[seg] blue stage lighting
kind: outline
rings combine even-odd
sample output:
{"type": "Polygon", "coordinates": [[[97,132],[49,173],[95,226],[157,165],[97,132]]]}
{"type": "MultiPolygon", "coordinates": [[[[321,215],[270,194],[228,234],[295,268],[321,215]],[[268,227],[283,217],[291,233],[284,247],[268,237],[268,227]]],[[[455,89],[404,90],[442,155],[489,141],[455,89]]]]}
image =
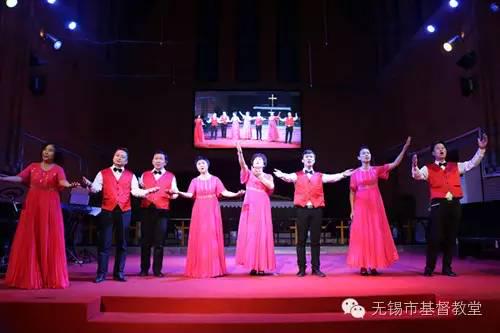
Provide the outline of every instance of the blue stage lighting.
{"type": "Polygon", "coordinates": [[[434,33],[436,30],[435,26],[433,25],[427,25],[426,29],[428,33],[434,33]]]}

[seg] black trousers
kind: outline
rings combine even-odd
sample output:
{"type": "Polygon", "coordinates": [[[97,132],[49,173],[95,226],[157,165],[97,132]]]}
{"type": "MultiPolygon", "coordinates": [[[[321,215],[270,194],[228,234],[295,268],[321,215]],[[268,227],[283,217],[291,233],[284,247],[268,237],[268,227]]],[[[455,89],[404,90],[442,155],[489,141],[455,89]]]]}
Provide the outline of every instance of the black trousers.
{"type": "Polygon", "coordinates": [[[257,125],[256,128],[256,136],[257,140],[262,140],[262,125],[257,125]]]}
{"type": "Polygon", "coordinates": [[[286,129],[286,135],[285,142],[287,143],[291,143],[292,139],[293,131],[293,127],[291,126],[287,126],[286,129]]]}
{"type": "Polygon", "coordinates": [[[297,254],[297,260],[299,269],[304,270],[306,269],[306,244],[308,232],[310,232],[311,254],[311,265],[313,270],[320,270],[320,248],[321,226],[323,214],[322,208],[308,208],[296,207],[297,217],[297,229],[298,241],[296,246],[297,254]]]}
{"type": "Polygon", "coordinates": [[[108,271],[108,264],[109,256],[112,244],[113,232],[115,233],[116,249],[115,261],[113,273],[114,276],[124,272],[127,250],[127,240],[131,216],[131,211],[122,212],[118,206],[112,211],[102,210],[100,224],[98,228],[98,265],[97,274],[106,274],[108,271]]]}
{"type": "Polygon", "coordinates": [[[211,139],[216,139],[217,137],[217,126],[211,126],[210,129],[211,139]]]}
{"type": "Polygon", "coordinates": [[[164,243],[167,230],[168,216],[168,210],[164,209],[157,209],[153,204],[150,207],[143,210],[143,219],[141,225],[141,232],[142,236],[141,243],[141,272],[148,272],[151,266],[151,249],[153,246],[153,273],[157,274],[161,273],[162,269],[164,249],[164,243]]]}
{"type": "Polygon", "coordinates": [[[227,124],[221,124],[221,136],[222,138],[226,138],[227,132],[227,124]]]}
{"type": "Polygon", "coordinates": [[[426,266],[426,270],[434,271],[436,264],[438,253],[442,248],[443,256],[442,270],[451,270],[452,257],[461,218],[461,206],[458,199],[454,199],[450,201],[443,199],[433,200],[431,204],[430,223],[427,232],[427,243],[426,266]]]}

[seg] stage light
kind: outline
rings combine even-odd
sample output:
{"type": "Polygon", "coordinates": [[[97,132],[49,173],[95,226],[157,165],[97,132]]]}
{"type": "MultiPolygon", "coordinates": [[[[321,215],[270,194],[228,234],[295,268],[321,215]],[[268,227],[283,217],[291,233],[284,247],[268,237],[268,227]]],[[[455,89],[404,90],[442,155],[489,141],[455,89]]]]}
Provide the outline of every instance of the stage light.
{"type": "Polygon", "coordinates": [[[44,40],[48,40],[51,44],[52,42],[52,46],[55,50],[59,50],[62,46],[62,41],[57,38],[49,33],[46,33],[42,28],[39,33],[40,37],[44,39],[44,40]]]}
{"type": "Polygon", "coordinates": [[[435,26],[433,25],[427,25],[426,29],[428,33],[434,33],[436,30],[435,26]]]}
{"type": "Polygon", "coordinates": [[[55,4],[56,2],[56,0],[47,0],[47,3],[51,4],[55,4]]]}
{"type": "Polygon", "coordinates": [[[451,52],[458,41],[462,39],[463,37],[463,35],[456,35],[443,44],[443,49],[447,52],[451,52]]]}
{"type": "Polygon", "coordinates": [[[77,27],[77,23],[74,21],[72,21],[68,23],[67,28],[71,30],[75,30],[77,27]]]}
{"type": "Polygon", "coordinates": [[[16,0],[6,0],[6,6],[10,8],[14,8],[17,5],[18,1],[16,0]]]}
{"type": "Polygon", "coordinates": [[[490,4],[490,10],[495,13],[499,11],[500,9],[500,5],[499,7],[498,3],[494,2],[490,4]]]}
{"type": "Polygon", "coordinates": [[[456,0],[451,0],[449,1],[449,5],[451,8],[455,8],[459,6],[459,2],[456,0]]]}

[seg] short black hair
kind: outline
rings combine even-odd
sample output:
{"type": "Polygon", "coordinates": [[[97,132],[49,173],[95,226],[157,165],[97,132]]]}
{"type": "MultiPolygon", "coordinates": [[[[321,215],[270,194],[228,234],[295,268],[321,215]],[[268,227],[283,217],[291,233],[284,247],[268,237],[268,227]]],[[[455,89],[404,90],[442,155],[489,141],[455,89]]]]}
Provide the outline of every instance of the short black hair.
{"type": "Polygon", "coordinates": [[[195,167],[197,163],[202,160],[206,162],[208,166],[210,166],[210,162],[208,158],[205,157],[200,155],[201,156],[197,156],[195,159],[195,167]]]}
{"type": "Polygon", "coordinates": [[[57,144],[56,144],[52,142],[48,142],[44,144],[43,145],[40,151],[40,154],[42,154],[45,149],[49,146],[52,145],[54,148],[54,155],[53,162],[57,164],[62,164],[63,162],[63,155],[57,144]]]}
{"type": "Polygon", "coordinates": [[[358,155],[361,151],[361,150],[366,149],[370,151],[371,151],[368,145],[366,145],[364,144],[360,146],[358,151],[358,155]]]}
{"type": "Polygon", "coordinates": [[[165,153],[166,152],[160,149],[156,149],[158,150],[155,150],[153,156],[157,154],[161,154],[164,155],[165,161],[168,162],[168,155],[165,153]]]}
{"type": "Polygon", "coordinates": [[[264,167],[267,166],[267,158],[265,154],[261,153],[256,153],[252,155],[251,160],[251,165],[253,165],[254,160],[257,158],[261,158],[263,160],[264,166],[264,167]]]}
{"type": "Polygon", "coordinates": [[[306,156],[304,155],[313,154],[315,156],[316,156],[315,152],[313,150],[309,149],[305,149],[302,153],[302,157],[306,156]]]}
{"type": "Polygon", "coordinates": [[[433,142],[430,147],[430,151],[433,152],[436,145],[441,144],[447,149],[447,146],[445,142],[441,140],[439,140],[434,142],[433,142]]]}
{"type": "Polygon", "coordinates": [[[116,154],[116,152],[120,150],[125,152],[127,155],[127,159],[129,155],[129,150],[127,148],[123,147],[118,147],[116,148],[114,153],[116,154]]]}

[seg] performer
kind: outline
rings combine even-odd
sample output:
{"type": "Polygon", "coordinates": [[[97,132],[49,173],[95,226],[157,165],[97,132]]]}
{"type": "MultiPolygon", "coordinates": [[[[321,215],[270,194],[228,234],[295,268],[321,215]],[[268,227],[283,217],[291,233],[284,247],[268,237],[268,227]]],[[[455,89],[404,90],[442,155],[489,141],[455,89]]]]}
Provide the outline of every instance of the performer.
{"type": "Polygon", "coordinates": [[[377,269],[388,267],[399,258],[386,215],[383,201],[378,186],[378,179],[387,179],[390,171],[400,164],[411,142],[411,137],[408,137],[403,149],[393,162],[380,166],[371,166],[371,153],[367,146],[360,147],[358,158],[362,166],[354,171],[350,179],[350,192],[351,214],[350,238],[347,259],[347,264],[352,267],[360,268],[360,275],[368,276],[368,268],[371,275],[379,275],[377,269]]]}
{"type": "Polygon", "coordinates": [[[159,191],[149,194],[142,199],[141,206],[143,210],[143,219],[141,225],[141,232],[142,236],[141,245],[141,267],[140,276],[148,276],[151,264],[150,260],[151,254],[151,247],[154,247],[153,260],[153,274],[157,277],[163,277],[162,269],[163,261],[164,243],[167,230],[167,226],[171,199],[176,199],[178,195],[169,193],[177,188],[177,184],[175,176],[170,172],[165,170],[168,160],[167,154],[163,151],[159,150],[154,153],[152,162],[154,169],[143,173],[139,181],[141,186],[146,189],[159,187],[159,191]]]}
{"type": "Polygon", "coordinates": [[[242,132],[240,133],[241,139],[250,140],[252,139],[251,122],[253,119],[254,118],[250,116],[250,112],[247,111],[244,115],[240,112],[239,112],[241,116],[243,119],[243,123],[242,132]]]}
{"type": "Polygon", "coordinates": [[[199,114],[195,120],[194,137],[194,142],[195,146],[200,144],[204,143],[204,136],[203,125],[204,125],[200,115],[199,114]]]}
{"type": "Polygon", "coordinates": [[[69,286],[65,249],[64,230],[64,225],[60,201],[59,191],[64,188],[70,188],[80,185],[76,183],[69,183],[66,179],[63,168],[56,163],[60,154],[54,144],[48,143],[43,146],[41,153],[42,159],[41,163],[32,163],[16,176],[0,177],[0,181],[5,181],[26,184],[29,188],[20,217],[13,243],[8,267],[6,275],[6,286],[27,289],[54,288],[65,288],[69,286]]]}
{"type": "Polygon", "coordinates": [[[287,174],[277,169],[274,170],[274,175],[286,182],[292,182],[295,186],[294,203],[297,208],[297,228],[298,242],[296,247],[299,272],[296,274],[301,277],[306,276],[306,243],[308,232],[310,230],[311,256],[312,274],[318,276],[323,277],[327,276],[320,269],[320,242],[322,215],[322,209],[325,205],[323,183],[331,183],[339,181],[351,175],[353,169],[345,170],[344,172],[335,174],[325,174],[312,170],[315,163],[315,153],[311,150],[305,150],[302,155],[303,170],[287,174]]]}
{"type": "Polygon", "coordinates": [[[412,168],[412,175],[414,179],[428,181],[430,192],[430,224],[428,228],[426,263],[424,275],[429,277],[433,275],[436,264],[438,252],[442,245],[443,251],[442,274],[453,277],[458,276],[452,269],[452,256],[461,217],[461,209],[460,200],[463,195],[460,180],[460,175],[464,174],[480,164],[485,152],[488,141],[486,134],[483,134],[478,140],[478,150],[471,160],[462,163],[446,162],[447,152],[446,144],[442,140],[431,145],[431,151],[435,161],[426,165],[419,169],[418,164],[417,156],[413,155],[412,168]]]}
{"type": "Polygon", "coordinates": [[[262,140],[262,127],[264,118],[262,117],[260,112],[257,112],[257,116],[253,119],[255,119],[256,135],[256,139],[258,140],[262,140]]]}
{"type": "Polygon", "coordinates": [[[213,113],[211,118],[206,122],[210,124],[210,138],[213,139],[217,139],[217,129],[219,122],[218,118],[216,113],[213,113]]]}
{"type": "Polygon", "coordinates": [[[218,177],[214,176],[209,173],[209,160],[203,157],[198,157],[195,162],[198,171],[200,175],[192,180],[187,192],[181,192],[175,189],[171,189],[173,194],[178,194],[187,198],[194,198],[189,234],[185,275],[189,277],[201,278],[223,276],[226,272],[226,268],[224,250],[224,242],[221,213],[218,197],[222,196],[232,198],[243,195],[244,191],[242,190],[236,193],[227,191],[218,177]]]}
{"type": "Polygon", "coordinates": [[[298,116],[296,112],[295,117],[293,117],[291,112],[288,112],[287,117],[282,119],[281,118],[279,119],[285,123],[286,130],[285,143],[291,143],[293,134],[294,124],[298,119],[298,116]]]}
{"type": "Polygon", "coordinates": [[[227,130],[227,126],[229,119],[226,112],[224,111],[223,111],[221,116],[218,121],[221,125],[221,136],[222,138],[226,138],[227,130]]]}
{"type": "Polygon", "coordinates": [[[118,148],[114,153],[112,166],[102,170],[97,174],[93,182],[90,182],[87,178],[83,177],[83,181],[92,193],[103,191],[101,219],[98,229],[98,265],[95,283],[99,283],[104,281],[108,270],[108,262],[112,241],[113,228],[115,229],[116,249],[115,261],[113,273],[113,279],[118,281],[125,282],[126,278],[124,272],[127,250],[127,240],[131,215],[131,201],[130,194],[137,197],[143,197],[151,193],[158,191],[158,187],[143,190],[139,188],[138,181],[135,175],[131,171],[124,169],[128,161],[128,150],[125,148],[118,148]]]}
{"type": "Polygon", "coordinates": [[[267,159],[265,155],[260,153],[254,154],[251,159],[251,171],[246,164],[241,147],[238,141],[237,146],[238,160],[241,168],[240,175],[241,183],[246,185],[246,192],[243,203],[239,222],[238,235],[236,250],[236,263],[242,265],[246,268],[251,270],[249,275],[264,275],[266,271],[274,271],[276,267],[276,263],[274,251],[274,239],[271,210],[270,197],[274,188],[273,176],[262,171],[267,164],[267,159]]]}
{"type": "Polygon", "coordinates": [[[279,119],[280,119],[279,114],[275,116],[273,111],[269,111],[268,126],[268,141],[273,142],[273,141],[277,141],[279,140],[278,127],[277,127],[279,119]]]}
{"type": "Polygon", "coordinates": [[[239,123],[240,125],[241,121],[237,115],[237,113],[235,112],[233,112],[231,120],[232,126],[231,124],[232,140],[239,140],[240,138],[240,128],[239,123]]]}

